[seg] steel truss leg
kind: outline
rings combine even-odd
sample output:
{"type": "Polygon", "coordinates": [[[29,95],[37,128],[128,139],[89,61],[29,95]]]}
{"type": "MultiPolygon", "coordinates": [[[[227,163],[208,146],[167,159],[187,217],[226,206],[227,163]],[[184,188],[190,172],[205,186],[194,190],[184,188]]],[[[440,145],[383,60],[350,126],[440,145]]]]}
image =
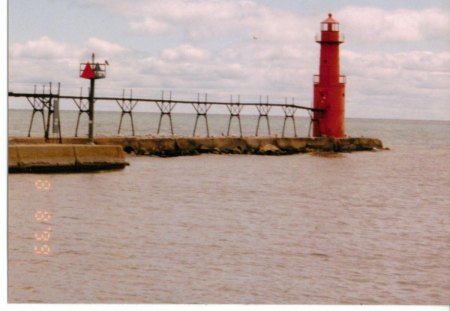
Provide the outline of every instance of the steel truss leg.
{"type": "Polygon", "coordinates": [[[123,111],[122,110],[119,124],[118,133],[119,134],[120,134],[123,120],[123,118],[127,113],[130,117],[130,119],[132,131],[132,136],[135,136],[134,122],[133,115],[131,111],[123,111]]]}
{"type": "Polygon", "coordinates": [[[295,120],[294,116],[285,116],[283,126],[282,133],[282,137],[285,137],[285,132],[286,124],[288,119],[292,119],[294,131],[294,137],[297,137],[297,133],[295,120]]]}
{"type": "Polygon", "coordinates": [[[131,121],[132,131],[132,136],[135,136],[135,134],[134,121],[132,112],[128,113],[130,114],[131,121]]]}
{"type": "Polygon", "coordinates": [[[119,134],[120,134],[122,123],[123,118],[124,114],[124,113],[122,110],[119,124],[118,133],[119,134]]]}
{"type": "Polygon", "coordinates": [[[162,119],[164,115],[167,115],[169,118],[171,133],[172,136],[174,136],[173,122],[172,121],[171,113],[162,113],[160,114],[160,118],[159,120],[157,134],[159,134],[161,129],[162,119]]]}
{"type": "Polygon", "coordinates": [[[257,126],[255,136],[258,136],[259,131],[259,127],[261,118],[265,118],[267,123],[269,137],[271,135],[271,131],[270,126],[269,119],[267,115],[260,115],[258,118],[257,126]]]}
{"type": "Polygon", "coordinates": [[[230,134],[231,123],[234,116],[235,117],[238,119],[239,125],[240,137],[243,137],[242,128],[241,122],[240,115],[230,115],[228,126],[227,136],[231,135],[230,134]]]}
{"type": "Polygon", "coordinates": [[[84,113],[88,113],[89,112],[85,111],[80,110],[78,114],[76,127],[75,132],[75,137],[78,137],[79,124],[81,119],[81,117],[84,113]]]}
{"type": "Polygon", "coordinates": [[[158,126],[157,134],[161,133],[160,132],[161,125],[162,121],[162,118],[164,114],[162,112],[160,115],[158,126]]]}
{"type": "Polygon", "coordinates": [[[202,116],[203,116],[205,120],[206,126],[207,137],[211,136],[210,135],[209,132],[209,128],[207,114],[197,114],[195,123],[193,132],[193,136],[195,136],[197,128],[199,118],[202,116]]]}

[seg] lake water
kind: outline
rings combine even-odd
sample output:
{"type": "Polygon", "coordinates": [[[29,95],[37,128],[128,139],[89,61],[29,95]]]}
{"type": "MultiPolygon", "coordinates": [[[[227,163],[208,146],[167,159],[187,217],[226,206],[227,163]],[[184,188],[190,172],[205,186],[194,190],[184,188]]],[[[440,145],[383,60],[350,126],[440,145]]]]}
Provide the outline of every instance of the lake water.
{"type": "MultiPolygon", "coordinates": [[[[392,150],[344,154],[301,154],[281,157],[249,155],[206,155],[170,158],[126,156],[130,166],[121,171],[77,174],[13,174],[8,177],[8,302],[87,303],[217,303],[340,304],[450,304],[450,122],[348,119],[347,132],[352,136],[378,137],[392,150]]],[[[26,135],[31,112],[11,110],[9,114],[9,135],[26,135]]],[[[98,135],[116,134],[120,113],[102,112],[96,114],[98,135]]],[[[138,135],[152,134],[156,131],[158,115],[149,113],[135,114],[138,135]]],[[[174,115],[176,133],[187,136],[191,133],[196,116],[174,115]]],[[[73,135],[76,112],[62,112],[63,135],[73,135]]],[[[210,125],[215,136],[225,131],[228,120],[226,116],[210,116],[210,125]]],[[[257,117],[243,117],[245,132],[254,133],[257,117]]],[[[273,133],[279,134],[284,118],[275,116],[271,121],[273,133]]],[[[306,135],[307,119],[298,118],[299,134],[306,135]]],[[[42,124],[36,122],[34,136],[42,134],[42,124]]]]}

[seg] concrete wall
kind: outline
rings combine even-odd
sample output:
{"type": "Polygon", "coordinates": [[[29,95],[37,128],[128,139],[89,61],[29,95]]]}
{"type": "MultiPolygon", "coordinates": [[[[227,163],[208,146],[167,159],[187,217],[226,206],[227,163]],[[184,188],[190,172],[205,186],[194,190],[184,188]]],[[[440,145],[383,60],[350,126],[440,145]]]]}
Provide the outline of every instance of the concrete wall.
{"type": "Polygon", "coordinates": [[[126,166],[124,153],[121,145],[84,145],[62,144],[10,144],[8,148],[8,166],[10,172],[57,172],[80,171],[115,169],[122,168],[126,166]]]}

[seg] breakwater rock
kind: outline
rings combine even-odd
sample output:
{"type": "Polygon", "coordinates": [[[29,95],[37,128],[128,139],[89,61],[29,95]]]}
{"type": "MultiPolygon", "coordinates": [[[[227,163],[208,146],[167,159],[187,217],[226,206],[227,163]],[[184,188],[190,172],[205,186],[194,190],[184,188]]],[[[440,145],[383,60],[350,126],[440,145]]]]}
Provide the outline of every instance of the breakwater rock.
{"type": "MultiPolygon", "coordinates": [[[[336,138],[290,138],[268,137],[168,137],[146,136],[132,136],[128,137],[120,136],[109,136],[107,137],[95,137],[95,144],[100,145],[118,145],[122,147],[125,152],[140,155],[152,155],[166,157],[188,155],[193,155],[205,153],[224,154],[247,154],[270,155],[283,155],[299,153],[316,152],[346,152],[380,150],[384,148],[381,140],[373,138],[356,137],[336,138]]],[[[9,145],[20,144],[29,144],[44,143],[43,138],[20,138],[16,137],[9,139],[9,145]]],[[[85,144],[88,140],[85,138],[63,138],[63,144],[85,144]]]]}

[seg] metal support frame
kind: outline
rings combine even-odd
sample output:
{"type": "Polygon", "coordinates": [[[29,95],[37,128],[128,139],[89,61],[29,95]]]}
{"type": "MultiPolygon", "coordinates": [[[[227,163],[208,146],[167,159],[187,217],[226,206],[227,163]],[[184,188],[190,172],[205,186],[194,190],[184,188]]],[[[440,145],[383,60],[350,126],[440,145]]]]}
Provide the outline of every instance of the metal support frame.
{"type": "Polygon", "coordinates": [[[295,119],[295,113],[297,110],[297,108],[296,107],[292,107],[294,106],[294,98],[292,98],[292,106],[288,106],[290,105],[287,105],[287,99],[286,97],[285,102],[286,105],[282,107],[283,110],[285,114],[284,123],[283,121],[282,137],[285,137],[285,131],[287,120],[290,119],[292,120],[294,131],[294,137],[297,137],[297,133],[295,119]]]}
{"type": "Polygon", "coordinates": [[[44,137],[47,142],[50,138],[50,124],[53,123],[53,130],[54,134],[57,130],[59,137],[59,142],[62,143],[61,127],[59,115],[60,82],[58,85],[57,92],[53,94],[52,88],[52,84],[53,83],[49,82],[48,92],[46,92],[46,88],[44,84],[42,94],[36,94],[36,85],[34,88],[34,92],[32,96],[27,96],[26,97],[28,101],[33,108],[28,134],[29,138],[31,135],[31,131],[34,118],[36,113],[40,113],[42,116],[44,131],[44,137]],[[55,109],[56,103],[58,106],[58,114],[55,118],[55,109]],[[47,121],[45,121],[45,109],[47,109],[47,121]],[[29,99],[32,97],[33,100],[29,99]]]}
{"type": "Polygon", "coordinates": [[[197,103],[193,103],[192,105],[197,113],[193,132],[193,136],[195,136],[199,118],[202,116],[204,117],[206,125],[206,129],[207,137],[211,136],[210,135],[207,114],[212,105],[207,103],[207,95],[205,92],[204,97],[204,101],[200,103],[200,93],[198,93],[198,96],[197,103]]]}
{"type": "Polygon", "coordinates": [[[58,83],[57,93],[54,94],[52,91],[52,84],[50,81],[49,86],[49,95],[47,103],[43,105],[47,106],[48,111],[47,116],[47,124],[45,134],[45,138],[47,142],[49,139],[50,127],[51,121],[53,124],[53,132],[55,132],[55,126],[57,127],[58,135],[58,139],[59,143],[62,143],[62,139],[61,126],[59,115],[59,107],[60,87],[60,83],[58,83]],[[58,101],[57,114],[56,116],[55,112],[56,105],[55,101],[58,101]]]}
{"type": "Polygon", "coordinates": [[[135,136],[135,132],[133,116],[133,110],[137,104],[138,102],[136,99],[133,103],[132,94],[132,89],[130,89],[130,97],[126,99],[125,98],[125,90],[123,90],[122,99],[121,101],[117,100],[116,101],[119,106],[122,110],[119,124],[118,133],[120,135],[122,123],[124,115],[127,114],[130,116],[130,120],[132,129],[132,136],[135,136]]]}
{"type": "Polygon", "coordinates": [[[163,116],[166,115],[169,117],[171,133],[173,137],[174,135],[173,124],[172,120],[172,116],[171,114],[173,110],[176,105],[176,102],[172,102],[172,92],[169,92],[169,100],[165,100],[164,97],[165,93],[166,92],[162,91],[162,96],[160,101],[156,101],[156,103],[161,112],[160,115],[157,133],[158,135],[160,132],[163,116]]]}
{"type": "Polygon", "coordinates": [[[230,103],[226,105],[230,113],[230,117],[229,118],[227,136],[231,135],[230,134],[231,123],[233,118],[235,117],[237,118],[239,123],[240,137],[242,137],[243,136],[241,123],[240,114],[244,106],[240,103],[240,95],[238,95],[238,101],[235,103],[233,103],[233,97],[231,94],[230,99],[230,103]]]}
{"type": "Polygon", "coordinates": [[[58,82],[58,89],[57,93],[53,94],[52,89],[52,84],[50,81],[49,86],[49,96],[47,101],[44,101],[44,106],[46,106],[48,111],[47,116],[47,126],[45,130],[45,139],[47,142],[50,138],[50,123],[52,123],[53,129],[53,133],[58,133],[59,143],[62,143],[61,128],[61,121],[59,118],[59,96],[61,88],[61,83],[58,82]],[[58,116],[55,115],[55,101],[58,101],[58,116]],[[51,121],[53,117],[53,123],[51,121]],[[56,125],[57,129],[54,129],[56,125]]]}
{"type": "MultiPolygon", "coordinates": [[[[81,115],[84,113],[93,113],[93,103],[99,101],[114,101],[118,103],[122,110],[123,114],[130,114],[133,134],[134,136],[134,121],[132,115],[133,108],[137,103],[156,104],[161,112],[158,127],[157,133],[161,133],[162,119],[166,114],[169,118],[171,134],[174,135],[174,130],[172,117],[171,113],[176,105],[192,105],[197,114],[193,132],[194,136],[197,132],[197,127],[201,116],[205,116],[206,128],[206,135],[210,136],[209,127],[209,122],[207,117],[209,110],[212,106],[226,106],[230,114],[229,117],[227,135],[230,135],[232,119],[237,118],[239,123],[239,133],[241,137],[243,136],[242,123],[240,117],[240,113],[244,107],[257,107],[259,114],[256,135],[259,135],[259,126],[262,118],[266,118],[267,125],[270,136],[271,133],[269,117],[269,112],[272,107],[283,109],[285,117],[283,125],[282,136],[285,136],[288,119],[292,119],[293,123],[295,137],[297,137],[297,131],[295,119],[295,114],[299,109],[307,111],[310,117],[308,136],[311,137],[312,129],[320,124],[320,118],[324,111],[323,109],[313,108],[294,104],[294,99],[291,104],[287,104],[287,98],[283,104],[277,103],[269,103],[268,100],[264,103],[249,102],[241,103],[239,95],[236,103],[231,95],[230,102],[220,101],[208,101],[206,93],[202,99],[199,93],[196,101],[188,100],[174,100],[169,92],[169,99],[165,98],[166,93],[162,92],[161,98],[133,98],[131,94],[129,98],[125,98],[124,92],[122,97],[94,97],[90,89],[89,96],[84,96],[82,88],[79,96],[65,95],[59,95],[59,87],[57,95],[50,92],[44,87],[43,93],[37,93],[35,86],[34,93],[20,93],[8,92],[8,97],[25,97],[33,108],[28,134],[30,137],[32,127],[36,113],[40,113],[42,117],[46,140],[49,136],[49,132],[50,120],[60,100],[73,100],[79,109],[75,134],[77,137],[81,115]],[[47,108],[50,116],[45,115],[47,108]],[[46,123],[46,116],[48,120],[46,123]]],[[[118,131],[120,133],[123,120],[122,114],[118,131]]],[[[59,117],[54,119],[54,129],[57,124],[55,121],[59,121],[59,117]]],[[[93,122],[91,127],[93,130],[93,122]]]]}
{"type": "MultiPolygon", "coordinates": [[[[45,122],[45,115],[44,110],[45,106],[44,101],[46,99],[39,98],[35,96],[32,99],[32,100],[28,97],[26,97],[27,101],[29,102],[33,109],[30,122],[28,133],[28,137],[31,137],[31,132],[32,126],[34,119],[34,117],[36,113],[40,113],[42,115],[43,129],[45,134],[46,125],[45,122]]],[[[36,93],[36,84],[34,87],[34,95],[38,95],[36,93]]],[[[43,93],[45,93],[45,85],[43,85],[43,93]]]]}
{"type": "MultiPolygon", "coordinates": [[[[52,105],[53,121],[53,133],[57,132],[58,136],[58,142],[62,144],[62,133],[61,129],[60,112],[60,99],[61,98],[57,97],[53,101],[52,105]]],[[[60,83],[58,83],[58,96],[59,96],[60,92],[60,83]]]]}
{"type": "Polygon", "coordinates": [[[315,124],[319,125],[319,119],[315,118],[314,117],[314,111],[310,110],[308,110],[308,113],[310,117],[310,121],[308,131],[308,137],[312,137],[311,134],[312,129],[315,124]]]}
{"type": "MultiPolygon", "coordinates": [[[[88,144],[94,144],[94,114],[95,94],[95,79],[90,79],[89,98],[89,110],[88,114],[89,116],[88,133],[88,144]]],[[[94,62],[94,55],[93,57],[93,64],[94,62]]]]}
{"type": "MultiPolygon", "coordinates": [[[[77,119],[75,133],[75,137],[78,137],[79,122],[80,122],[81,115],[86,114],[88,114],[87,115],[89,119],[89,101],[84,98],[83,97],[82,92],[83,94],[83,88],[80,88],[80,97],[78,98],[72,98],[72,99],[79,110],[77,119]]],[[[90,90],[88,90],[88,93],[90,93],[90,90]]]]}
{"type": "Polygon", "coordinates": [[[264,104],[262,104],[262,99],[260,96],[260,104],[258,105],[256,105],[256,107],[259,113],[256,130],[255,136],[258,136],[260,121],[263,118],[265,118],[267,123],[269,137],[271,135],[270,124],[268,115],[272,107],[269,103],[268,96],[266,98],[266,103],[264,104]]]}

